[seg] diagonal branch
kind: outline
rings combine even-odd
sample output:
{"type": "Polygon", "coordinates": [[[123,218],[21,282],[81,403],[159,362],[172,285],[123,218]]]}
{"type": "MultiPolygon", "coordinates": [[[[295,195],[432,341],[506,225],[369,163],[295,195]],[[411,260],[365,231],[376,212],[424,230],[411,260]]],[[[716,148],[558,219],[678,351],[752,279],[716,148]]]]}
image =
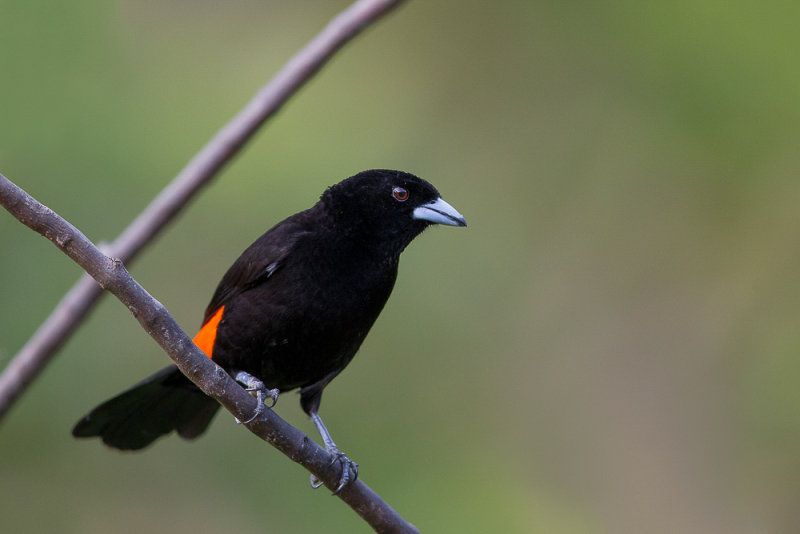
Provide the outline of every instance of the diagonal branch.
{"type": "MultiPolygon", "coordinates": [[[[0,174],[0,204],[21,222],[47,238],[91,275],[97,283],[124,303],[149,335],[154,338],[181,370],[188,377],[206,393],[214,398],[241,421],[247,420],[256,408],[256,401],[223,370],[201,352],[181,329],[163,305],[133,279],[120,259],[107,256],[99,250],[76,228],[0,174]]],[[[332,489],[337,487],[340,475],[337,463],[332,463],[328,453],[304,434],[287,423],[271,410],[266,410],[258,419],[246,425],[249,430],[269,443],[305,468],[332,489]]],[[[417,529],[405,520],[360,479],[344,487],[338,495],[352,508],[377,532],[418,533],[417,529]]]]}
{"type": "MultiPolygon", "coordinates": [[[[209,182],[239,151],[261,125],[268,119],[346,43],[401,2],[403,0],[358,0],[338,15],[312,40],[289,60],[235,117],[225,125],[107,249],[109,255],[128,263],[165,227],[200,189],[209,182]]],[[[101,289],[90,276],[84,275],[62,299],[50,315],[0,375],[0,420],[93,308],[102,293],[101,289]]]]}

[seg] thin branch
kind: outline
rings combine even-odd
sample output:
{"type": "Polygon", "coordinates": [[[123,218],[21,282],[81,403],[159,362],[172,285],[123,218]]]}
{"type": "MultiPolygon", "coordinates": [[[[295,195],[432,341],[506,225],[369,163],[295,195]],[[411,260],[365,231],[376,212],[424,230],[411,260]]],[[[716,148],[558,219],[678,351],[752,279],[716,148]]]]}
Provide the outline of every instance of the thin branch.
{"type": "MultiPolygon", "coordinates": [[[[243,389],[221,368],[201,352],[181,329],[163,305],[155,299],[131,277],[121,260],[107,256],[99,250],[76,228],[0,174],[0,204],[21,222],[47,238],[95,279],[97,283],[124,303],[149,335],[155,339],[186,376],[240,420],[247,420],[256,408],[256,400],[243,389]]],[[[337,487],[340,475],[338,463],[332,463],[330,455],[307,436],[287,423],[271,410],[267,411],[246,427],[251,431],[304,467],[332,489],[337,487]]],[[[344,487],[339,496],[377,532],[418,532],[414,526],[406,521],[360,479],[344,487]]]]}
{"type": "MultiPolygon", "coordinates": [[[[345,44],[369,25],[398,5],[403,0],[359,0],[338,15],[313,39],[284,65],[277,73],[232,120],[225,125],[107,249],[109,255],[128,263],[165,227],[199,190],[211,180],[240,150],[262,124],[271,116],[345,44]]],[[[46,320],[8,365],[0,376],[0,420],[93,308],[102,293],[101,288],[86,274],[69,291],[46,320]]]]}

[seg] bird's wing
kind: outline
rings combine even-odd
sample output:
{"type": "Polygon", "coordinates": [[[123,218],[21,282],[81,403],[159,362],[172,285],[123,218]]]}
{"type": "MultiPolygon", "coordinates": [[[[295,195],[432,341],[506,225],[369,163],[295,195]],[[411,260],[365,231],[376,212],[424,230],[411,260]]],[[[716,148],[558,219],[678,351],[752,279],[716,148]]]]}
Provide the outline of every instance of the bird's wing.
{"type": "Polygon", "coordinates": [[[229,269],[220,282],[205,312],[203,324],[207,323],[219,309],[237,295],[264,282],[276,272],[299,240],[309,233],[307,222],[307,212],[300,212],[276,225],[260,237],[249,247],[242,254],[229,269]]]}

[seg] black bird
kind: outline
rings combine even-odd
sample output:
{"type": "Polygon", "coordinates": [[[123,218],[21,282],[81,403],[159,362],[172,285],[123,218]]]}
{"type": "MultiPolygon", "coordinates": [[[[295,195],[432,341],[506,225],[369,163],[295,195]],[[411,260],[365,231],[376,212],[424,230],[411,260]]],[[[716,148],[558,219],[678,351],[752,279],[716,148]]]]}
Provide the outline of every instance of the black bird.
{"type": "MultiPolygon", "coordinates": [[[[259,403],[253,419],[263,411],[267,395],[275,404],[279,392],[300,388],[300,403],[319,431],[328,452],[343,466],[338,491],[357,476],[357,465],[338,450],[318,414],[323,389],[349,364],[389,297],[396,278],[400,254],[411,241],[432,223],[466,227],[465,218],[444,200],[432,185],[414,175],[394,170],[368,170],[328,188],[313,207],[289,217],[263,234],[234,262],[220,282],[206,310],[201,328],[194,341],[204,352],[248,389],[256,392],[259,403]]],[[[95,408],[76,424],[72,432],[75,437],[101,437],[105,444],[121,450],[140,450],[161,436],[175,431],[186,440],[198,437],[207,427],[220,406],[171,365],[95,408]]]]}

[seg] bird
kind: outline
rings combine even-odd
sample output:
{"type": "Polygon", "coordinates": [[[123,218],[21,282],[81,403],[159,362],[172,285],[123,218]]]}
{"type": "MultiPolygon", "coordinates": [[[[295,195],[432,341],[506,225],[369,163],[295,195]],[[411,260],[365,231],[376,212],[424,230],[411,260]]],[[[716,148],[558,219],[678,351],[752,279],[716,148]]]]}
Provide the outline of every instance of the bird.
{"type": "MultiPolygon", "coordinates": [[[[248,423],[276,404],[279,393],[299,389],[301,407],[314,424],[330,457],[342,467],[336,493],[358,477],[358,465],[339,450],[318,413],[324,388],[350,363],[387,302],[397,278],[399,257],[411,241],[431,225],[466,226],[466,219],[442,197],[434,186],[411,173],[384,169],[366,170],[327,188],[312,207],[288,217],[264,233],[243,252],[222,277],[206,309],[200,329],[193,341],[204,353],[256,396],[257,408],[248,423]]],[[[109,447],[125,451],[140,450],[173,431],[186,440],[197,438],[205,431],[220,406],[187,378],[172,364],[94,408],[76,423],[71,433],[78,438],[99,437],[109,447]]],[[[322,484],[312,476],[312,487],[322,484]]]]}

